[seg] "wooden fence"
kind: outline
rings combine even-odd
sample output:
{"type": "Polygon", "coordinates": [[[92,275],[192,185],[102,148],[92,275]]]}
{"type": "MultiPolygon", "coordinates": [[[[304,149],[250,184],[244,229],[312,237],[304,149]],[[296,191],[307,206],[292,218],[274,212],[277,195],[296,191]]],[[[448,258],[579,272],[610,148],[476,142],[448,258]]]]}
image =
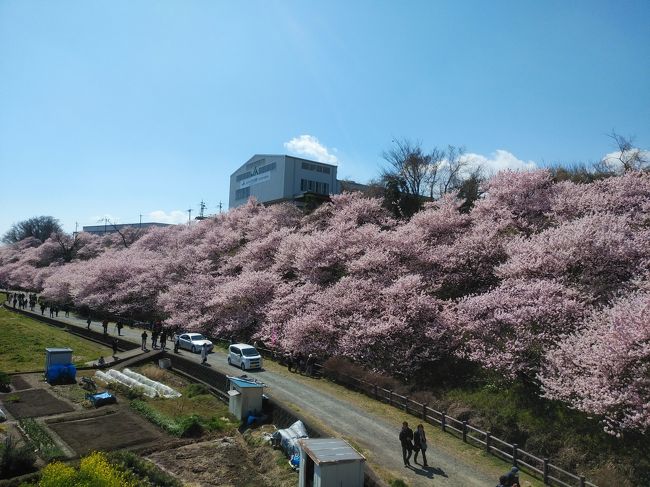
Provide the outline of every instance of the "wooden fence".
{"type": "MultiPolygon", "coordinates": [[[[519,448],[517,444],[512,444],[492,435],[490,431],[484,431],[471,425],[466,421],[462,421],[409,398],[378,386],[362,379],[339,373],[338,375],[345,379],[343,385],[377,400],[390,405],[416,417],[427,423],[440,428],[444,432],[451,434],[466,443],[484,450],[488,453],[507,461],[533,476],[542,479],[546,485],[564,487],[598,487],[594,484],[586,480],[584,476],[574,474],[552,464],[548,458],[541,458],[519,448]]],[[[258,346],[258,350],[265,358],[274,360],[279,359],[278,352],[258,346]]],[[[323,376],[323,364],[316,363],[314,369],[314,375],[323,376]]],[[[228,340],[218,339],[225,344],[228,340]]]]}

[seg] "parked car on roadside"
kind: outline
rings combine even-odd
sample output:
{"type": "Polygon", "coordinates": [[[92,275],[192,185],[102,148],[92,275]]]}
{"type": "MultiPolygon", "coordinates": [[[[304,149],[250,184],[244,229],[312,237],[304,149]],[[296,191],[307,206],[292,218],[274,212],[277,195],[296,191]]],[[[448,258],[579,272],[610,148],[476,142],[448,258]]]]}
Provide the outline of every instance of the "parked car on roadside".
{"type": "Polygon", "coordinates": [[[202,347],[205,342],[208,346],[208,352],[211,352],[213,348],[213,343],[208,339],[201,334],[197,333],[183,333],[178,336],[177,341],[178,339],[179,348],[189,350],[193,353],[201,352],[202,347]]]}
{"type": "Polygon", "coordinates": [[[228,364],[239,367],[243,370],[254,369],[262,369],[262,358],[257,349],[251,345],[240,343],[229,345],[228,356],[227,358],[228,364]]]}

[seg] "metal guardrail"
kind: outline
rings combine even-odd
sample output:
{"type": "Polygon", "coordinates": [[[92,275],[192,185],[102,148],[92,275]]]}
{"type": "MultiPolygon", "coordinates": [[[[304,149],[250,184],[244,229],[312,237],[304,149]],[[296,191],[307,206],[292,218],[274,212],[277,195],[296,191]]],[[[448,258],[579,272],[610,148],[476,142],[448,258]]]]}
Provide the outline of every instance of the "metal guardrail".
{"type": "MultiPolygon", "coordinates": [[[[407,396],[404,396],[361,379],[345,374],[339,374],[346,379],[345,387],[350,386],[376,400],[386,403],[407,413],[414,415],[429,424],[438,426],[444,431],[457,437],[466,443],[483,449],[488,453],[508,461],[533,476],[541,479],[546,485],[564,487],[599,487],[582,476],[569,472],[551,463],[548,458],[542,458],[519,448],[517,444],[512,444],[492,435],[490,431],[484,431],[470,424],[466,421],[462,421],[448,415],[442,411],[438,411],[425,404],[414,401],[407,396]]],[[[259,347],[258,349],[265,358],[277,360],[281,358],[276,351],[259,347]]],[[[323,364],[315,364],[316,375],[323,375],[323,364]]],[[[217,339],[223,343],[228,343],[228,340],[217,339]]]]}
{"type": "MultiPolygon", "coordinates": [[[[518,444],[511,444],[494,436],[488,431],[484,431],[456,418],[449,416],[444,412],[433,409],[426,404],[414,401],[409,398],[361,379],[345,374],[339,374],[350,382],[355,382],[355,388],[370,397],[395,407],[420,418],[425,422],[432,425],[439,425],[443,431],[454,435],[466,443],[483,448],[488,453],[511,462],[513,466],[523,467],[526,472],[542,479],[545,485],[565,487],[598,487],[583,476],[574,474],[552,464],[548,458],[541,458],[518,448],[518,444]],[[524,457],[529,461],[524,461],[524,457]]],[[[283,359],[277,351],[261,347],[256,347],[266,359],[279,360],[283,359]]],[[[314,368],[314,376],[323,376],[323,364],[315,363],[314,368]]],[[[118,317],[131,324],[137,326],[146,324],[134,320],[118,317]]],[[[230,342],[225,339],[218,338],[224,345],[230,342]]]]}

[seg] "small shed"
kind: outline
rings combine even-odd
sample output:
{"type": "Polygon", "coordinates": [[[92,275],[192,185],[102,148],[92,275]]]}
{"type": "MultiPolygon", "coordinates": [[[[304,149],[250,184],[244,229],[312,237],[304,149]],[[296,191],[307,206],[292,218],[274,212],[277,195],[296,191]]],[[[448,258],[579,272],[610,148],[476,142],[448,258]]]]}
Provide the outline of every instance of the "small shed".
{"type": "Polygon", "coordinates": [[[72,358],[73,350],[69,348],[46,348],[45,350],[46,352],[45,369],[46,373],[52,365],[64,365],[66,366],[72,364],[72,358]]]}
{"type": "Polygon", "coordinates": [[[51,384],[66,383],[70,383],[75,381],[76,373],[76,369],[72,362],[72,358],[73,350],[69,348],[46,348],[45,373],[46,380],[51,384]]]}
{"type": "Polygon", "coordinates": [[[251,379],[232,377],[228,377],[229,383],[229,388],[228,392],[229,398],[229,412],[242,421],[250,414],[258,415],[262,413],[262,397],[264,385],[251,379]]]}
{"type": "Polygon", "coordinates": [[[331,438],[315,438],[298,440],[300,454],[299,487],[364,487],[364,467],[366,459],[343,439],[331,438]]]}

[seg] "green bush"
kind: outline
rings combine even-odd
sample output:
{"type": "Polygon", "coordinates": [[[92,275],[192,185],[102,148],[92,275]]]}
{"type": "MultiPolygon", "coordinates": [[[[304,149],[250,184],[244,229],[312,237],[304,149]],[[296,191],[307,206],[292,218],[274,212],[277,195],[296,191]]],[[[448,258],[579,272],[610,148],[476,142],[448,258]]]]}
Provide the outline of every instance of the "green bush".
{"type": "Polygon", "coordinates": [[[229,429],[233,427],[233,423],[227,419],[228,418],[224,419],[214,416],[208,420],[206,424],[207,429],[211,431],[224,431],[229,429]]]}
{"type": "Polygon", "coordinates": [[[18,446],[15,439],[10,434],[0,446],[0,478],[9,478],[27,473],[33,471],[36,458],[30,445],[18,446]]]}
{"type": "Polygon", "coordinates": [[[189,416],[178,419],[178,424],[180,428],[180,437],[198,437],[202,435],[204,431],[204,428],[199,416],[194,414],[189,416]]]}
{"type": "Polygon", "coordinates": [[[133,453],[128,451],[115,451],[107,454],[109,462],[123,469],[128,469],[135,475],[141,479],[145,480],[150,485],[154,485],[160,487],[182,487],[182,482],[164,472],[151,462],[141,458],[133,453]]]}

